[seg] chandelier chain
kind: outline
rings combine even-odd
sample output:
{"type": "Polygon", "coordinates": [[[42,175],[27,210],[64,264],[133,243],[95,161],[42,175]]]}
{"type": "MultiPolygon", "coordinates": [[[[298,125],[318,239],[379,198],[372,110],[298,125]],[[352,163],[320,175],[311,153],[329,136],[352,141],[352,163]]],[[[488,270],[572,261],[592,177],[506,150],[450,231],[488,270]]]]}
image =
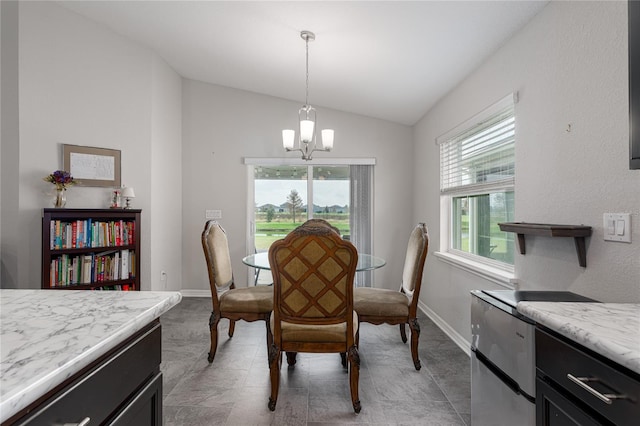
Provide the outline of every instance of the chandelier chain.
{"type": "Polygon", "coordinates": [[[306,39],[305,37],[306,51],[306,88],[305,105],[309,105],[308,101],[309,87],[309,41],[308,36],[306,39]]]}

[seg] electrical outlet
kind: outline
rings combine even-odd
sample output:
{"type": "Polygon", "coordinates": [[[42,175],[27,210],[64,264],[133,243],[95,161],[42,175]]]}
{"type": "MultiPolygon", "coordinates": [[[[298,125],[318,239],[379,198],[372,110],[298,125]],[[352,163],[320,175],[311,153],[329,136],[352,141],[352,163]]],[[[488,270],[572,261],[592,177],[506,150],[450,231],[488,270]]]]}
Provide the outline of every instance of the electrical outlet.
{"type": "Polygon", "coordinates": [[[220,210],[205,210],[205,218],[208,219],[221,219],[222,217],[222,211],[220,210]]]}

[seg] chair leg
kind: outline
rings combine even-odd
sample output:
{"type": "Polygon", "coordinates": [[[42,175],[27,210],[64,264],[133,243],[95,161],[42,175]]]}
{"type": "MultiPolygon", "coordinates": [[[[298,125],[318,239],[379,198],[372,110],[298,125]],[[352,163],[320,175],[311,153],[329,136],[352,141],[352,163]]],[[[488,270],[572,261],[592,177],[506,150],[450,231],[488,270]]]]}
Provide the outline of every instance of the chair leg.
{"type": "Polygon", "coordinates": [[[341,358],[341,362],[344,369],[345,368],[347,367],[347,354],[345,352],[341,352],[340,354],[341,358]]]}
{"type": "Polygon", "coordinates": [[[297,352],[286,352],[287,362],[289,366],[294,366],[296,363],[297,352]]]}
{"type": "Polygon", "coordinates": [[[272,332],[270,328],[270,319],[268,316],[265,322],[266,324],[266,330],[267,336],[266,334],[267,348],[267,358],[269,364],[269,359],[269,355],[270,349],[273,345],[273,337],[272,332]]]}
{"type": "Polygon", "coordinates": [[[218,341],[218,337],[217,328],[220,317],[213,310],[209,319],[209,324],[211,340],[211,345],[210,350],[208,354],[208,362],[212,363],[214,359],[216,353],[218,341]]]}
{"type": "Polygon", "coordinates": [[[233,337],[234,332],[235,328],[235,320],[229,320],[229,326],[228,335],[230,338],[233,337]]]}
{"type": "Polygon", "coordinates": [[[405,343],[407,342],[407,337],[406,335],[405,324],[403,323],[399,325],[400,330],[401,338],[404,344],[405,343]]]}
{"type": "Polygon", "coordinates": [[[359,398],[359,393],[358,389],[359,383],[359,378],[360,360],[358,350],[355,345],[350,348],[348,352],[349,368],[349,374],[351,397],[353,406],[355,413],[359,413],[361,410],[361,404],[359,398]]]}
{"type": "Polygon", "coordinates": [[[418,352],[418,346],[420,331],[420,327],[417,318],[413,318],[409,320],[409,324],[411,331],[411,351],[414,365],[416,370],[421,370],[421,363],[419,359],[418,352]]]}
{"type": "Polygon", "coordinates": [[[275,411],[279,388],[280,374],[281,362],[282,358],[280,349],[274,344],[270,345],[269,356],[270,376],[271,384],[271,393],[268,404],[269,411],[275,411]]]}

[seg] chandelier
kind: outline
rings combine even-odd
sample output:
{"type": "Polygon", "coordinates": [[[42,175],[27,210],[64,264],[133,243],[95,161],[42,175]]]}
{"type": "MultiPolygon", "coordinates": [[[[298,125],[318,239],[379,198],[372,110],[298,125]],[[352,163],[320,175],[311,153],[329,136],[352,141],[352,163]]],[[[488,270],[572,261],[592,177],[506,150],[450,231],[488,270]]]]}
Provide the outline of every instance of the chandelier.
{"type": "Polygon", "coordinates": [[[297,151],[301,152],[303,160],[311,160],[313,152],[318,151],[330,151],[333,147],[334,131],[331,129],[324,129],[321,131],[322,139],[322,146],[318,147],[316,139],[316,110],[308,103],[309,83],[309,41],[315,40],[315,33],[308,31],[301,31],[300,36],[305,41],[306,49],[306,90],[305,105],[300,108],[298,113],[299,123],[299,138],[297,147],[294,147],[295,141],[295,131],[291,129],[282,130],[283,146],[287,152],[292,151],[297,151]]]}

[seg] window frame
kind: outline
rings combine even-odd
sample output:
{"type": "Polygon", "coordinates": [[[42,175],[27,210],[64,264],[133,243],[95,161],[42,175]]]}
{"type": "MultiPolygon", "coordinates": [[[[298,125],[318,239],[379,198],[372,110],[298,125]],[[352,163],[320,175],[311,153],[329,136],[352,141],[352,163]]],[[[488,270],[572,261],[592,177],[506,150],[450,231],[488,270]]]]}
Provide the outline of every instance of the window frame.
{"type": "MultiPolygon", "coordinates": [[[[513,288],[515,283],[515,265],[453,248],[454,244],[454,198],[468,196],[474,196],[511,191],[516,192],[515,177],[509,182],[500,181],[495,184],[468,185],[462,186],[458,189],[449,189],[440,192],[440,248],[435,254],[438,259],[507,288],[513,288]]],[[[479,113],[442,135],[435,139],[439,151],[440,146],[486,122],[509,106],[513,108],[514,119],[516,117],[517,92],[508,95],[479,113]]],[[[441,173],[443,165],[441,159],[439,169],[441,173]]]]}

